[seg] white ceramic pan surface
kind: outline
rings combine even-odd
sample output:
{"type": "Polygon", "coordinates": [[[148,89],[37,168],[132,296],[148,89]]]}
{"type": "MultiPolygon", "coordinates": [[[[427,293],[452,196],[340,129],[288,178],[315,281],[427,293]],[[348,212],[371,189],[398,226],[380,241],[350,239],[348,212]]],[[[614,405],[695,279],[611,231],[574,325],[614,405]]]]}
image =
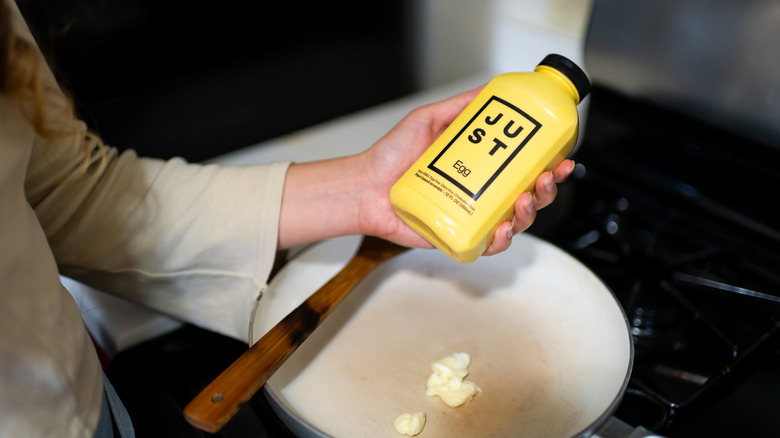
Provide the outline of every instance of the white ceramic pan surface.
{"type": "MultiPolygon", "coordinates": [[[[399,437],[392,423],[400,413],[424,411],[428,422],[419,437],[569,437],[590,432],[609,417],[624,392],[634,355],[624,313],[609,290],[588,269],[558,248],[527,234],[517,235],[509,251],[464,266],[433,250],[411,250],[385,263],[369,275],[266,384],[265,391],[276,411],[296,435],[322,437],[399,437]],[[472,357],[469,378],[483,389],[470,403],[454,409],[425,394],[430,362],[456,352],[468,352],[472,357]]],[[[252,334],[253,342],[347,262],[360,241],[355,237],[322,243],[293,261],[278,275],[258,308],[252,334]]]]}

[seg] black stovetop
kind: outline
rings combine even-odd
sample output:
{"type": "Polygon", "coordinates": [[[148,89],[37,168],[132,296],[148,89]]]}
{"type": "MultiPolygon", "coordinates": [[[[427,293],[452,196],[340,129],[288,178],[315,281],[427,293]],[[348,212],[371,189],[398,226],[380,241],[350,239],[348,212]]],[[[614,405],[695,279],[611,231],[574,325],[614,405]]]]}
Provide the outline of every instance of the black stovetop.
{"type": "Polygon", "coordinates": [[[562,187],[557,202],[543,211],[530,231],[570,252],[602,278],[622,304],[630,322],[636,353],[630,385],[616,416],[633,426],[642,426],[666,436],[780,436],[780,394],[780,213],[775,196],[780,186],[780,174],[773,166],[780,161],[780,151],[735,137],[716,128],[697,123],[596,87],[591,99],[582,143],[574,157],[578,164],[574,177],[562,187]]]}

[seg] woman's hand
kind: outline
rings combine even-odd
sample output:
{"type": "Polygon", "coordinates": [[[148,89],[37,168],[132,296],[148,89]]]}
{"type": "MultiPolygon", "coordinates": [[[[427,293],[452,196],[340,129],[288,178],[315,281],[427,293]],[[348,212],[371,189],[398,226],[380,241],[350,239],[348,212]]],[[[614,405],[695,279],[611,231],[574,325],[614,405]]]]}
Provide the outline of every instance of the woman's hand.
{"type": "Polygon", "coordinates": [[[534,194],[525,192],[515,201],[515,216],[511,222],[506,222],[499,226],[491,244],[482,255],[493,255],[504,251],[509,248],[513,236],[529,228],[535,220],[537,211],[551,204],[557,195],[557,184],[561,183],[567,179],[574,169],[575,163],[568,159],[561,162],[553,172],[548,171],[541,174],[536,182],[534,194]]]}
{"type": "MultiPolygon", "coordinates": [[[[418,108],[411,112],[369,149],[357,155],[330,160],[292,165],[289,171],[283,197],[279,240],[281,248],[347,234],[361,234],[377,236],[404,246],[427,248],[434,247],[410,228],[395,214],[389,199],[390,188],[443,131],[479,92],[480,87],[440,102],[418,108]]],[[[557,193],[557,184],[563,182],[571,173],[575,164],[570,160],[565,160],[552,172],[544,172],[537,180],[534,194],[526,193],[520,196],[515,204],[515,219],[499,226],[492,243],[483,255],[497,254],[507,249],[514,234],[524,231],[532,224],[536,216],[536,211],[552,203],[557,193]]]]}
{"type": "MultiPolygon", "coordinates": [[[[371,148],[363,153],[366,165],[367,192],[362,201],[360,224],[363,233],[378,236],[406,246],[432,248],[431,244],[416,233],[395,215],[389,200],[389,189],[477,94],[481,89],[475,89],[447,100],[414,110],[371,148]]],[[[492,255],[506,250],[510,245],[512,236],[527,229],[534,222],[537,210],[552,204],[557,194],[557,184],[568,178],[574,168],[574,161],[565,160],[552,172],[544,172],[537,180],[534,194],[524,192],[515,203],[515,219],[499,226],[492,242],[483,255],[492,255]]]]}
{"type": "Polygon", "coordinates": [[[482,88],[478,88],[443,101],[418,108],[411,112],[369,149],[360,155],[365,168],[366,184],[367,190],[360,209],[362,213],[359,224],[364,234],[377,236],[404,246],[428,248],[434,247],[405,224],[394,212],[389,197],[390,188],[465,108],[474,98],[482,88]]]}

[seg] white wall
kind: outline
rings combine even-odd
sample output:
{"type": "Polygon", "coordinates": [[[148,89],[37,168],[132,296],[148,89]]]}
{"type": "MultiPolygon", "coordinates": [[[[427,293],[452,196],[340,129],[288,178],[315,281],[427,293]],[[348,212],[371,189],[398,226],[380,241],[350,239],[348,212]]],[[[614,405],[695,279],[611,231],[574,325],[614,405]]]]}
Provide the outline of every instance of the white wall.
{"type": "Polygon", "coordinates": [[[492,6],[495,0],[421,0],[415,3],[417,8],[414,12],[417,21],[416,46],[416,64],[417,68],[416,81],[419,88],[426,89],[484,72],[490,64],[490,29],[493,18],[492,6]]]}
{"type": "Polygon", "coordinates": [[[421,88],[428,88],[481,74],[487,77],[503,72],[532,70],[546,54],[556,52],[568,57],[581,65],[582,55],[582,43],[593,0],[420,0],[415,11],[417,22],[417,85],[421,88]]]}
{"type": "Polygon", "coordinates": [[[558,53],[568,57],[582,66],[582,44],[593,0],[494,0],[496,4],[491,43],[491,72],[522,71],[532,69],[545,56],[550,53],[558,53]]]}

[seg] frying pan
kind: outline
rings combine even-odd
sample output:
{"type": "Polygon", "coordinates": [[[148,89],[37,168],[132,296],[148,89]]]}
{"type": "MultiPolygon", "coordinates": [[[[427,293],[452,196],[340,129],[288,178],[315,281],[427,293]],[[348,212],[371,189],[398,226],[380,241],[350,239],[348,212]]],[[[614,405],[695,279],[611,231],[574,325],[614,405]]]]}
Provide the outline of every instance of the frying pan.
{"type": "MultiPolygon", "coordinates": [[[[558,437],[589,436],[609,419],[625,391],[633,361],[633,347],[625,314],[611,292],[594,274],[568,254],[528,233],[517,235],[509,251],[465,265],[456,262],[435,250],[410,250],[375,268],[266,383],[264,392],[275,412],[297,437],[399,437],[392,423],[400,413],[424,411],[428,422],[419,437],[558,437]],[[469,404],[449,409],[437,398],[424,395],[430,362],[456,352],[468,352],[472,357],[469,378],[483,389],[469,404]]],[[[275,277],[255,311],[250,337],[253,343],[350,260],[360,241],[358,236],[328,240],[300,254],[275,277]]]]}

